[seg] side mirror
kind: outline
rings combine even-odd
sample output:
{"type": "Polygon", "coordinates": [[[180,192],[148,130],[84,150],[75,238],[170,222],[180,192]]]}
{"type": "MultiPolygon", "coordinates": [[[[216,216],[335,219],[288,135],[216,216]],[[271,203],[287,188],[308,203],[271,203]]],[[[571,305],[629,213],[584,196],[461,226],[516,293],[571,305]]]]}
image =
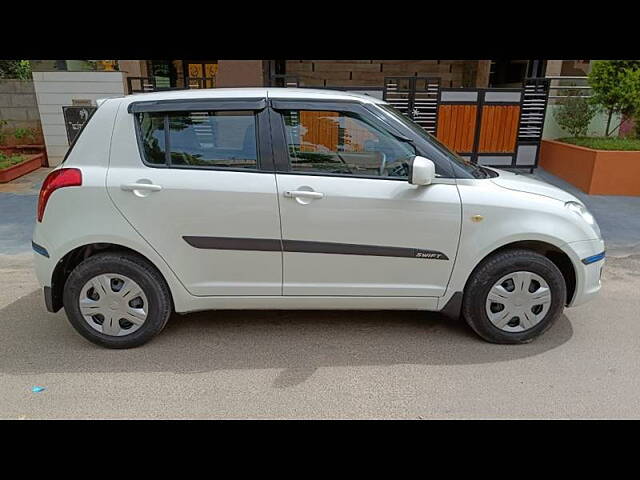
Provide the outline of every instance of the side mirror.
{"type": "Polygon", "coordinates": [[[411,161],[409,167],[409,171],[408,182],[414,185],[430,185],[435,178],[435,164],[429,159],[419,156],[415,156],[411,161]]]}

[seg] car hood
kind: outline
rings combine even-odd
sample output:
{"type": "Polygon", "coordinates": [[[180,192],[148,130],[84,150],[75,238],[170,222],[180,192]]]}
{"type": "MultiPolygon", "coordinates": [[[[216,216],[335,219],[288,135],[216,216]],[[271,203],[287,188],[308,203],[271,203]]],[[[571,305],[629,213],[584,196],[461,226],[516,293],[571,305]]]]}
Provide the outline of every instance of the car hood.
{"type": "Polygon", "coordinates": [[[579,201],[575,196],[559,188],[544,182],[531,178],[531,177],[503,170],[494,169],[500,176],[490,179],[493,183],[501,187],[512,190],[525,192],[544,196],[565,202],[570,201],[579,201]]]}

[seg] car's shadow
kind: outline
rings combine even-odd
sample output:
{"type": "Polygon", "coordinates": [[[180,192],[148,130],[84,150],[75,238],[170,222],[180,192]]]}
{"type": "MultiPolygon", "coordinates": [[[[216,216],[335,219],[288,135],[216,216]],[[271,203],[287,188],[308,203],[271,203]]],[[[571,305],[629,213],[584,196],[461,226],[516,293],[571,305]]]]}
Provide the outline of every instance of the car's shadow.
{"type": "Polygon", "coordinates": [[[479,339],[464,322],[451,320],[438,314],[411,311],[215,311],[173,316],[164,331],[149,343],[139,348],[127,350],[110,350],[93,345],[74,331],[62,311],[53,315],[44,310],[41,293],[37,290],[0,310],[0,372],[12,374],[86,372],[159,372],[189,373],[228,369],[283,369],[274,382],[276,387],[285,387],[302,383],[320,367],[410,364],[437,365],[476,364],[510,361],[543,353],[567,342],[574,332],[569,321],[564,314],[547,333],[530,344],[511,346],[489,344],[479,339]]]}

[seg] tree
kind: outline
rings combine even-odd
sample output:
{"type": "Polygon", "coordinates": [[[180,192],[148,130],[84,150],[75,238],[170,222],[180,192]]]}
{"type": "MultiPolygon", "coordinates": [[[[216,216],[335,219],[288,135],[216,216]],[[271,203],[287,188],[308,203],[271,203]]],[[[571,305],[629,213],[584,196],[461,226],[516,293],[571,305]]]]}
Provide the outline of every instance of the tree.
{"type": "Polygon", "coordinates": [[[561,95],[566,95],[567,98],[563,98],[558,107],[554,112],[554,116],[559,125],[574,137],[585,136],[587,132],[588,127],[596,112],[596,108],[584,97],[580,95],[580,90],[574,89],[563,90],[561,95]]]}
{"type": "Polygon", "coordinates": [[[613,115],[617,113],[627,117],[634,116],[640,109],[640,60],[609,60],[605,61],[594,61],[589,76],[589,83],[592,88],[592,103],[607,114],[606,137],[612,134],[620,125],[612,129],[610,128],[613,115]]]}
{"type": "Polygon", "coordinates": [[[30,64],[28,60],[0,60],[0,78],[11,78],[27,80],[31,79],[31,68],[30,64]]]}

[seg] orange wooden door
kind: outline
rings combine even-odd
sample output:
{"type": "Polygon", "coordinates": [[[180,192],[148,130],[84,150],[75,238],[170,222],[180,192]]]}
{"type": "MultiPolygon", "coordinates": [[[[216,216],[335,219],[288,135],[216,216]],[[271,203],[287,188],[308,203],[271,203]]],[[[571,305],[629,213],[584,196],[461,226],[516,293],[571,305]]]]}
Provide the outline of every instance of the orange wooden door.
{"type": "Polygon", "coordinates": [[[483,105],[480,135],[478,147],[478,153],[510,153],[515,151],[518,129],[518,125],[520,109],[520,105],[483,105]]]}
{"type": "Polygon", "coordinates": [[[438,139],[451,149],[459,153],[469,153],[473,151],[474,142],[476,127],[477,109],[477,105],[440,105],[438,113],[438,122],[437,135],[438,139]]]}

